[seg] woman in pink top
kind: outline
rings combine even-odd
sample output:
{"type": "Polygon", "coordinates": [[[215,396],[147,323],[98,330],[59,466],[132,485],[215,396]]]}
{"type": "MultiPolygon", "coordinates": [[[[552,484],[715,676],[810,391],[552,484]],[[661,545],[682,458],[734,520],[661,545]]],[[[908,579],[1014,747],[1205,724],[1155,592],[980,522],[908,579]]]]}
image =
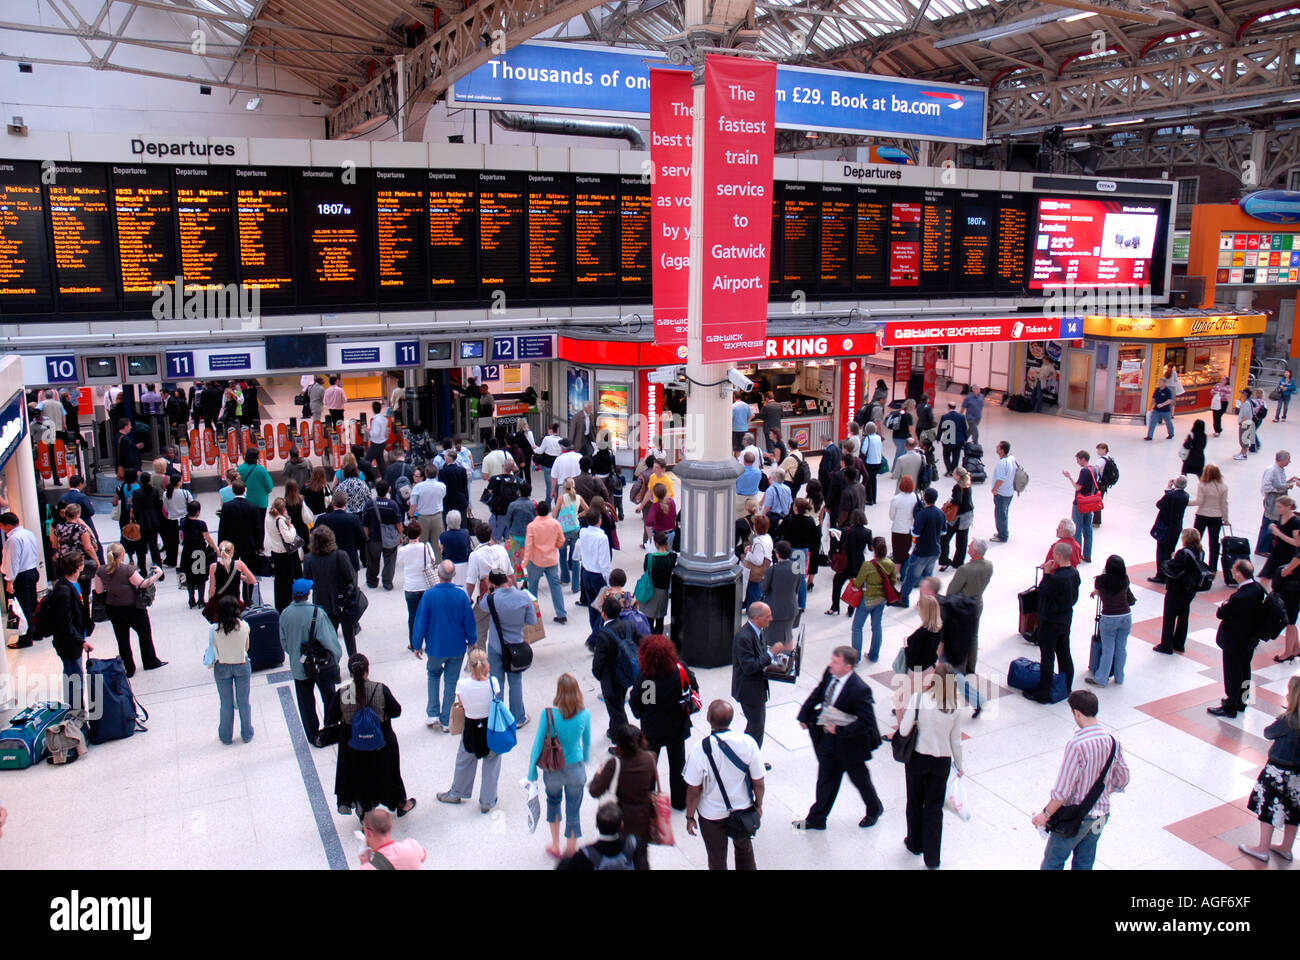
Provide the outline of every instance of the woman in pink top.
{"type": "Polygon", "coordinates": [[[673,548],[675,536],[676,518],[676,503],[668,494],[667,486],[656,483],[652,488],[653,501],[645,514],[647,540],[653,541],[654,533],[663,532],[667,534],[669,550],[673,548]]]}

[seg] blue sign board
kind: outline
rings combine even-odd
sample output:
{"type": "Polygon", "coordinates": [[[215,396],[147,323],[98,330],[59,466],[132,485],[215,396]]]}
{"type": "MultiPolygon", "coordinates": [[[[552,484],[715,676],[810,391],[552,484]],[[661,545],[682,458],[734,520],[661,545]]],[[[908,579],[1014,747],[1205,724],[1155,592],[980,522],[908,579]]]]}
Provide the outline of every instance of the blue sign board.
{"type": "Polygon", "coordinates": [[[1078,339],[1083,337],[1082,329],[1083,322],[1081,317],[1066,317],[1061,319],[1059,339],[1078,339]]]}
{"type": "Polygon", "coordinates": [[[79,379],[77,368],[77,362],[75,354],[46,356],[45,361],[48,383],[52,384],[65,383],[77,383],[79,379]]]}
{"type": "Polygon", "coordinates": [[[363,348],[342,348],[341,353],[341,365],[357,365],[361,364],[378,365],[380,361],[380,347],[365,347],[363,348]]]}
{"type": "Polygon", "coordinates": [[[27,432],[25,396],[21,390],[16,392],[0,413],[0,469],[19,447],[27,432]]]}
{"type": "Polygon", "coordinates": [[[397,367],[410,366],[418,366],[421,362],[419,341],[397,341],[395,345],[395,362],[397,367]]]}
{"type": "Polygon", "coordinates": [[[166,357],[166,365],[167,379],[171,380],[182,379],[189,379],[195,377],[195,370],[192,352],[167,352],[166,357]]]}
{"type": "Polygon", "coordinates": [[[516,348],[516,358],[520,361],[543,359],[551,359],[554,355],[554,336],[548,335],[522,335],[517,337],[516,348]]]}
{"type": "Polygon", "coordinates": [[[515,347],[515,336],[497,336],[492,338],[490,360],[509,362],[516,360],[515,347]]]}
{"type": "Polygon", "coordinates": [[[209,372],[248,370],[251,366],[251,355],[247,353],[235,353],[233,354],[215,354],[208,357],[208,368],[209,372]]]}
{"type": "MultiPolygon", "coordinates": [[[[954,142],[983,143],[986,139],[987,87],[932,82],[778,64],[775,115],[776,128],[893,136],[954,142]]],[[[649,67],[668,65],[665,56],[654,51],[532,41],[520,45],[471,72],[448,91],[448,106],[643,117],[649,117],[649,67]]]]}

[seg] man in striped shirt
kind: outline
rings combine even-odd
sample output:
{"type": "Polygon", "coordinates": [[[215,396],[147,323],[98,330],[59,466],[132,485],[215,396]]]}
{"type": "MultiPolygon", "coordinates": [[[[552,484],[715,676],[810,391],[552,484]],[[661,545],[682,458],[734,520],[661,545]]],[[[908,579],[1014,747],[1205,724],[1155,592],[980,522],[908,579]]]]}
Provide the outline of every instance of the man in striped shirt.
{"type": "Polygon", "coordinates": [[[1054,813],[1063,806],[1083,803],[1098,780],[1105,773],[1100,796],[1086,813],[1075,836],[1064,837],[1054,832],[1049,836],[1041,870],[1061,870],[1073,854],[1072,870],[1092,870],[1098,843],[1110,811],[1109,798],[1111,793],[1124,790],[1131,777],[1117,739],[1102,728],[1097,718],[1099,707],[1096,695],[1087,690],[1076,690],[1067,697],[1078,729],[1067,745],[1058,776],[1045,809],[1033,817],[1033,825],[1043,828],[1054,813]],[[1106,768],[1114,745],[1114,759],[1106,768]]]}

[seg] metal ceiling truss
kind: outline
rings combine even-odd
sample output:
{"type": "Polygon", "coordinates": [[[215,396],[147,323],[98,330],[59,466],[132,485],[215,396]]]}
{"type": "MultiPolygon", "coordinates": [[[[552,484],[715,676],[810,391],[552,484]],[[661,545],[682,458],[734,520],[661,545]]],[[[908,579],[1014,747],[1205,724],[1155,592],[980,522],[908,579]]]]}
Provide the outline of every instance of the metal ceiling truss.
{"type": "MultiPolygon", "coordinates": [[[[1249,160],[1255,160],[1255,183],[1243,182],[1243,192],[1283,185],[1288,170],[1300,165],[1300,128],[1281,131],[1265,130],[1264,159],[1253,157],[1255,131],[1236,131],[1225,134],[1202,130],[1193,135],[1173,137],[1156,136],[1154,131],[1143,131],[1143,135],[1123,143],[1102,145],[1096,172],[1150,169],[1173,171],[1177,168],[1200,167],[1216,168],[1241,178],[1249,160]]],[[[1055,172],[1079,174],[1080,170],[1066,152],[1056,152],[1052,166],[1055,172]]]]}

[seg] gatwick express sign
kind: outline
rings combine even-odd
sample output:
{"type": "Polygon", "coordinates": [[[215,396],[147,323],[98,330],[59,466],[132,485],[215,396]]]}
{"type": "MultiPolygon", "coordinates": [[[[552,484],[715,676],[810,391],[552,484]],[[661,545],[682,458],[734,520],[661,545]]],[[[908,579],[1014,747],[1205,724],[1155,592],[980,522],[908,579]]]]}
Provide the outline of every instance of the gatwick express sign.
{"type": "Polygon", "coordinates": [[[998,318],[954,319],[914,322],[889,322],[885,326],[883,347],[887,348],[918,346],[932,346],[959,343],[1053,340],[1062,338],[1062,318],[998,318]]]}

